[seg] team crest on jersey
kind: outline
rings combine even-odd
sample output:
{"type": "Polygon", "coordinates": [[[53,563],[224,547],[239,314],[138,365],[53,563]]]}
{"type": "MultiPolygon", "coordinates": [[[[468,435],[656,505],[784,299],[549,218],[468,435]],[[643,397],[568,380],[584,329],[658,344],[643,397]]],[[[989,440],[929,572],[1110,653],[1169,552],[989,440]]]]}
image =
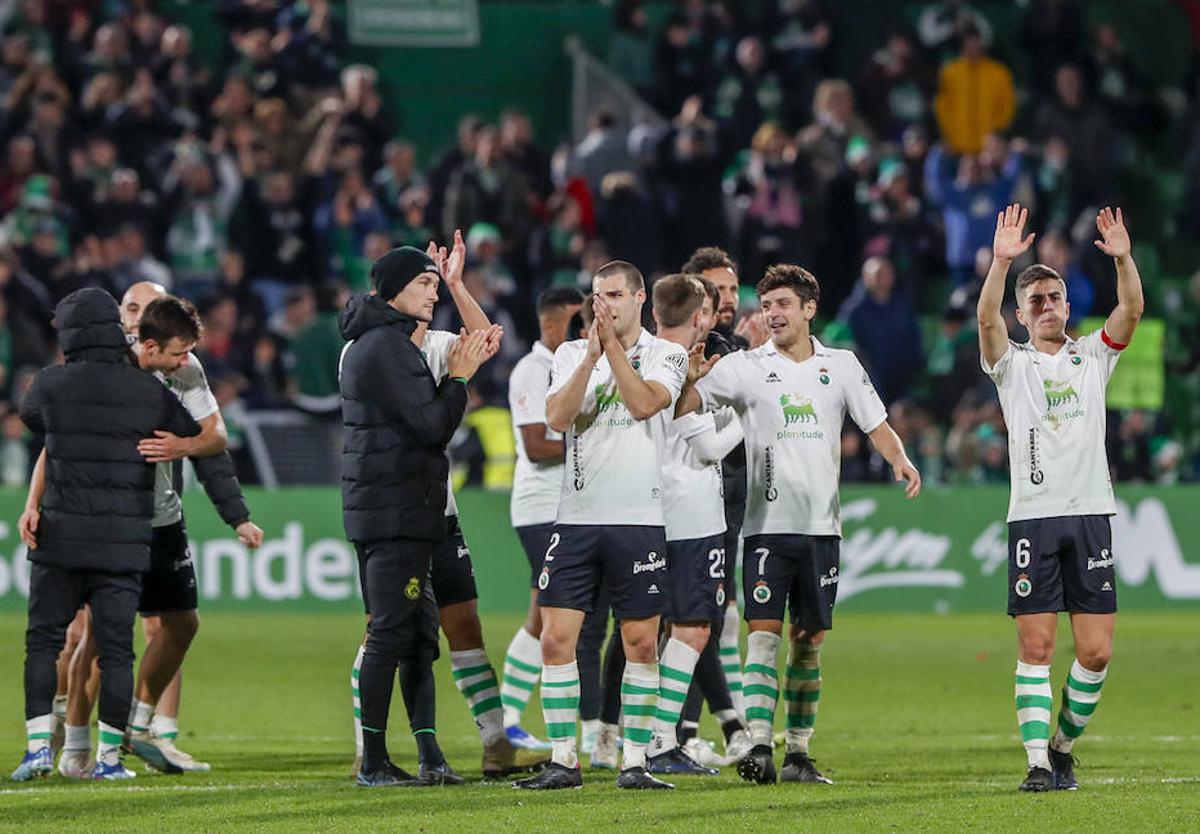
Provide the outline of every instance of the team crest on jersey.
{"type": "Polygon", "coordinates": [[[1031,594],[1033,587],[1028,574],[1022,573],[1018,577],[1014,585],[1014,590],[1018,597],[1025,598],[1031,594]]]}
{"type": "Polygon", "coordinates": [[[769,602],[772,596],[770,586],[764,581],[759,581],[753,590],[752,595],[754,601],[760,604],[765,604],[769,602]]]}
{"type": "Polygon", "coordinates": [[[717,588],[715,598],[716,606],[723,606],[726,601],[726,594],[723,583],[719,583],[717,588]]]}
{"type": "Polygon", "coordinates": [[[631,363],[632,367],[635,371],[640,370],[641,362],[641,356],[636,356],[631,359],[631,363]]]}
{"type": "Polygon", "coordinates": [[[412,576],[404,588],[404,595],[410,600],[415,600],[420,596],[421,590],[420,583],[416,576],[412,576]]]}
{"type": "Polygon", "coordinates": [[[785,427],[797,423],[803,424],[812,423],[817,423],[818,419],[813,406],[811,398],[796,394],[783,394],[779,400],[783,413],[785,427]]]}
{"type": "Polygon", "coordinates": [[[544,567],[536,582],[539,589],[544,590],[548,587],[550,579],[549,571],[549,567],[544,567]]]}
{"type": "Polygon", "coordinates": [[[819,368],[819,375],[820,373],[819,379],[822,384],[826,385],[830,384],[830,377],[826,368],[819,368]]]}
{"type": "Polygon", "coordinates": [[[1076,355],[1072,355],[1071,360],[1072,364],[1077,366],[1082,364],[1083,360],[1081,356],[1076,355]]]}

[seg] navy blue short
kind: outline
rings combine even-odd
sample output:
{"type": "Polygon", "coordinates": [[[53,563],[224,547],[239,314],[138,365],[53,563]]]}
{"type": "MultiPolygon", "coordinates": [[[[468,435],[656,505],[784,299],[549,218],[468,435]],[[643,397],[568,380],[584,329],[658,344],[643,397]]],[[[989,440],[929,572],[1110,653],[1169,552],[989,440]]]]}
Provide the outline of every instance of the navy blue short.
{"type": "Polygon", "coordinates": [[[432,589],[439,608],[455,604],[474,600],[478,598],[470,552],[455,514],[446,518],[447,527],[446,536],[434,549],[431,573],[432,589]]]}
{"type": "Polygon", "coordinates": [[[538,578],[542,570],[543,560],[555,527],[553,523],[524,526],[514,528],[520,540],[528,561],[530,570],[530,589],[537,589],[538,578]]]}
{"type": "Polygon", "coordinates": [[[840,538],[836,536],[795,535],[760,535],[746,537],[743,558],[743,594],[744,616],[746,620],[783,620],[786,605],[792,623],[808,632],[831,629],[833,609],[836,600],[840,558],[840,538]]]}
{"type": "Polygon", "coordinates": [[[723,533],[708,537],[667,542],[668,597],[664,615],[668,621],[681,624],[710,623],[723,617],[726,599],[725,542],[723,533]]]}
{"type": "Polygon", "coordinates": [[[1009,522],[1008,612],[1010,616],[1025,614],[1060,612],[1107,614],[1117,611],[1116,580],[1110,519],[1108,515],[1084,515],[1009,522]]]}
{"type": "Polygon", "coordinates": [[[138,610],[144,616],[154,616],[161,613],[197,610],[198,604],[196,574],[183,519],[175,523],[153,528],[150,555],[150,569],[142,575],[141,592],[138,610]]]}
{"type": "Polygon", "coordinates": [[[665,531],[663,527],[632,525],[572,525],[558,524],[550,538],[538,579],[538,604],[543,607],[566,608],[592,613],[602,583],[610,590],[612,611],[617,619],[640,619],[661,614],[666,604],[668,586],[665,531]]]}

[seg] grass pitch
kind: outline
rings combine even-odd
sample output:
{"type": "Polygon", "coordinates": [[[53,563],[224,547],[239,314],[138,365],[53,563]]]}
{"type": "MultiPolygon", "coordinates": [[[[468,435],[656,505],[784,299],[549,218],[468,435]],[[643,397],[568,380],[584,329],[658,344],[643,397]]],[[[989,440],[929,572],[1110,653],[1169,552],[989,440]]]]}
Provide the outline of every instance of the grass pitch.
{"type": "MultiPolygon", "coordinates": [[[[0,830],[40,831],[459,831],[476,833],[616,830],[688,831],[1082,831],[1200,831],[1200,618],[1193,614],[1123,614],[1119,621],[1114,664],[1096,715],[1078,748],[1080,792],[1019,795],[1025,765],[1012,704],[1013,629],[1006,616],[842,614],[822,656],[824,692],[812,751],[835,786],[749,786],[729,768],[720,777],[678,779],[676,792],[631,795],[615,790],[612,773],[587,774],[583,790],[530,795],[501,784],[472,784],[461,788],[366,790],[354,787],[348,776],[353,752],[348,679],[363,620],[356,615],[208,614],[186,666],[180,747],[213,764],[210,775],[141,775],[131,784],[70,783],[56,776],[32,784],[0,786],[0,830]]],[[[5,773],[18,762],[23,743],[21,672],[24,617],[4,614],[0,619],[0,711],[5,773]]],[[[444,660],[439,662],[439,737],[451,763],[467,777],[479,777],[478,738],[444,660]]],[[[490,657],[498,667],[518,617],[485,617],[490,657]]],[[[409,767],[416,755],[401,712],[395,711],[390,745],[396,762],[409,767]]],[[[1056,689],[1065,677],[1071,657],[1070,635],[1064,626],[1053,674],[1056,689]]],[[[525,726],[541,734],[540,711],[534,698],[525,726]]],[[[712,723],[704,724],[706,738],[718,736],[712,723]]]]}

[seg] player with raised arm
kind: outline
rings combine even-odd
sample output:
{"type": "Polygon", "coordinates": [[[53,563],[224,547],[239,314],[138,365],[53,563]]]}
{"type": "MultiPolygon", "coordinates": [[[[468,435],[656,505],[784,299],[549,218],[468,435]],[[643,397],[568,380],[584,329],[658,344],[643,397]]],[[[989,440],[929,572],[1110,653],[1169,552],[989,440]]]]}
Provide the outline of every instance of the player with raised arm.
{"type": "Polygon", "coordinates": [[[646,295],[641,271],[625,261],[613,261],[599,269],[593,279],[595,318],[587,339],[565,342],[556,352],[546,411],[548,427],[565,434],[567,458],[557,519],[538,582],[542,612],[542,701],[548,735],[553,745],[553,760],[541,774],[515,784],[525,789],[552,789],[582,786],[576,744],[580,688],[575,649],[586,612],[592,611],[602,581],[609,585],[627,660],[621,687],[625,746],[618,788],[659,789],[672,787],[644,770],[659,687],[657,648],[659,621],[666,595],[666,547],[663,512],[662,460],[665,442],[663,422],[653,418],[674,406],[688,368],[686,349],[653,336],[639,324],[646,295]]]}
{"type": "Polygon", "coordinates": [[[1070,309],[1064,279],[1051,268],[1037,263],[1022,271],[1016,281],[1017,320],[1030,333],[1028,343],[1011,342],[1001,310],[1009,267],[1033,242],[1034,234],[1023,235],[1028,212],[1015,203],[998,215],[991,266],[978,301],[981,365],[996,385],[1008,430],[1010,467],[1008,613],[1016,619],[1018,641],[1015,695],[1018,721],[1029,767],[1021,791],[1076,790],[1072,747],[1096,710],[1111,654],[1116,608],[1116,582],[1110,520],[1116,509],[1105,447],[1106,426],[1105,391],[1119,356],[1131,340],[1144,309],[1142,289],[1122,211],[1105,208],[1097,215],[1098,248],[1115,260],[1117,305],[1101,328],[1075,341],[1066,332],[1070,309]],[[1051,739],[1051,669],[1059,611],[1070,613],[1076,656],[1064,685],[1057,729],[1051,739]]]}
{"type": "Polygon", "coordinates": [[[886,421],[886,410],[854,353],[825,347],[812,336],[809,328],[818,308],[819,286],[813,274],[796,265],[778,264],[770,267],[756,288],[771,338],[759,348],[704,360],[701,348],[693,348],[688,377],[677,404],[676,415],[731,406],[739,414],[745,435],[749,484],[745,526],[744,605],[749,631],[744,690],[746,713],[754,746],[738,766],[743,779],[769,785],[777,780],[772,754],[772,725],[779,692],[776,658],[785,607],[791,612],[790,645],[786,668],[787,744],[782,781],[830,783],[816,768],[808,753],[821,690],[819,652],[831,622],[838,582],[841,529],[838,490],[841,428],[847,412],[893,469],[896,480],[905,482],[908,497],[918,495],[921,477],[907,457],[900,439],[886,421]]]}
{"type": "Polygon", "coordinates": [[[507,649],[501,689],[507,735],[514,745],[536,749],[550,744],[537,739],[520,726],[520,718],[541,674],[542,658],[540,641],[541,615],[537,602],[537,580],[553,529],[561,493],[564,461],[563,436],[546,425],[546,399],[552,372],[554,352],[568,337],[569,324],[584,302],[583,294],[575,287],[552,287],[542,292],[537,301],[539,339],[515,366],[509,380],[509,403],[517,452],[510,506],[511,522],[529,562],[531,594],[525,622],[518,628],[507,649]]]}

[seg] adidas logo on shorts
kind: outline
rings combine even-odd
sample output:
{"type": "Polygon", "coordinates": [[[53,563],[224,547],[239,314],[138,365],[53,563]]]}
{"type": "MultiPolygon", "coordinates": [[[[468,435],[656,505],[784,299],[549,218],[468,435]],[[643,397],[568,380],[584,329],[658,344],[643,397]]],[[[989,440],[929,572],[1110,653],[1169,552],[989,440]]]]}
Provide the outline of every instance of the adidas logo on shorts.
{"type": "Polygon", "coordinates": [[[651,584],[647,590],[647,594],[657,595],[660,593],[658,588],[656,584],[651,584]]]}
{"type": "Polygon", "coordinates": [[[1111,592],[1113,589],[1110,581],[1105,581],[1101,587],[1101,591],[1107,591],[1111,592]]]}

